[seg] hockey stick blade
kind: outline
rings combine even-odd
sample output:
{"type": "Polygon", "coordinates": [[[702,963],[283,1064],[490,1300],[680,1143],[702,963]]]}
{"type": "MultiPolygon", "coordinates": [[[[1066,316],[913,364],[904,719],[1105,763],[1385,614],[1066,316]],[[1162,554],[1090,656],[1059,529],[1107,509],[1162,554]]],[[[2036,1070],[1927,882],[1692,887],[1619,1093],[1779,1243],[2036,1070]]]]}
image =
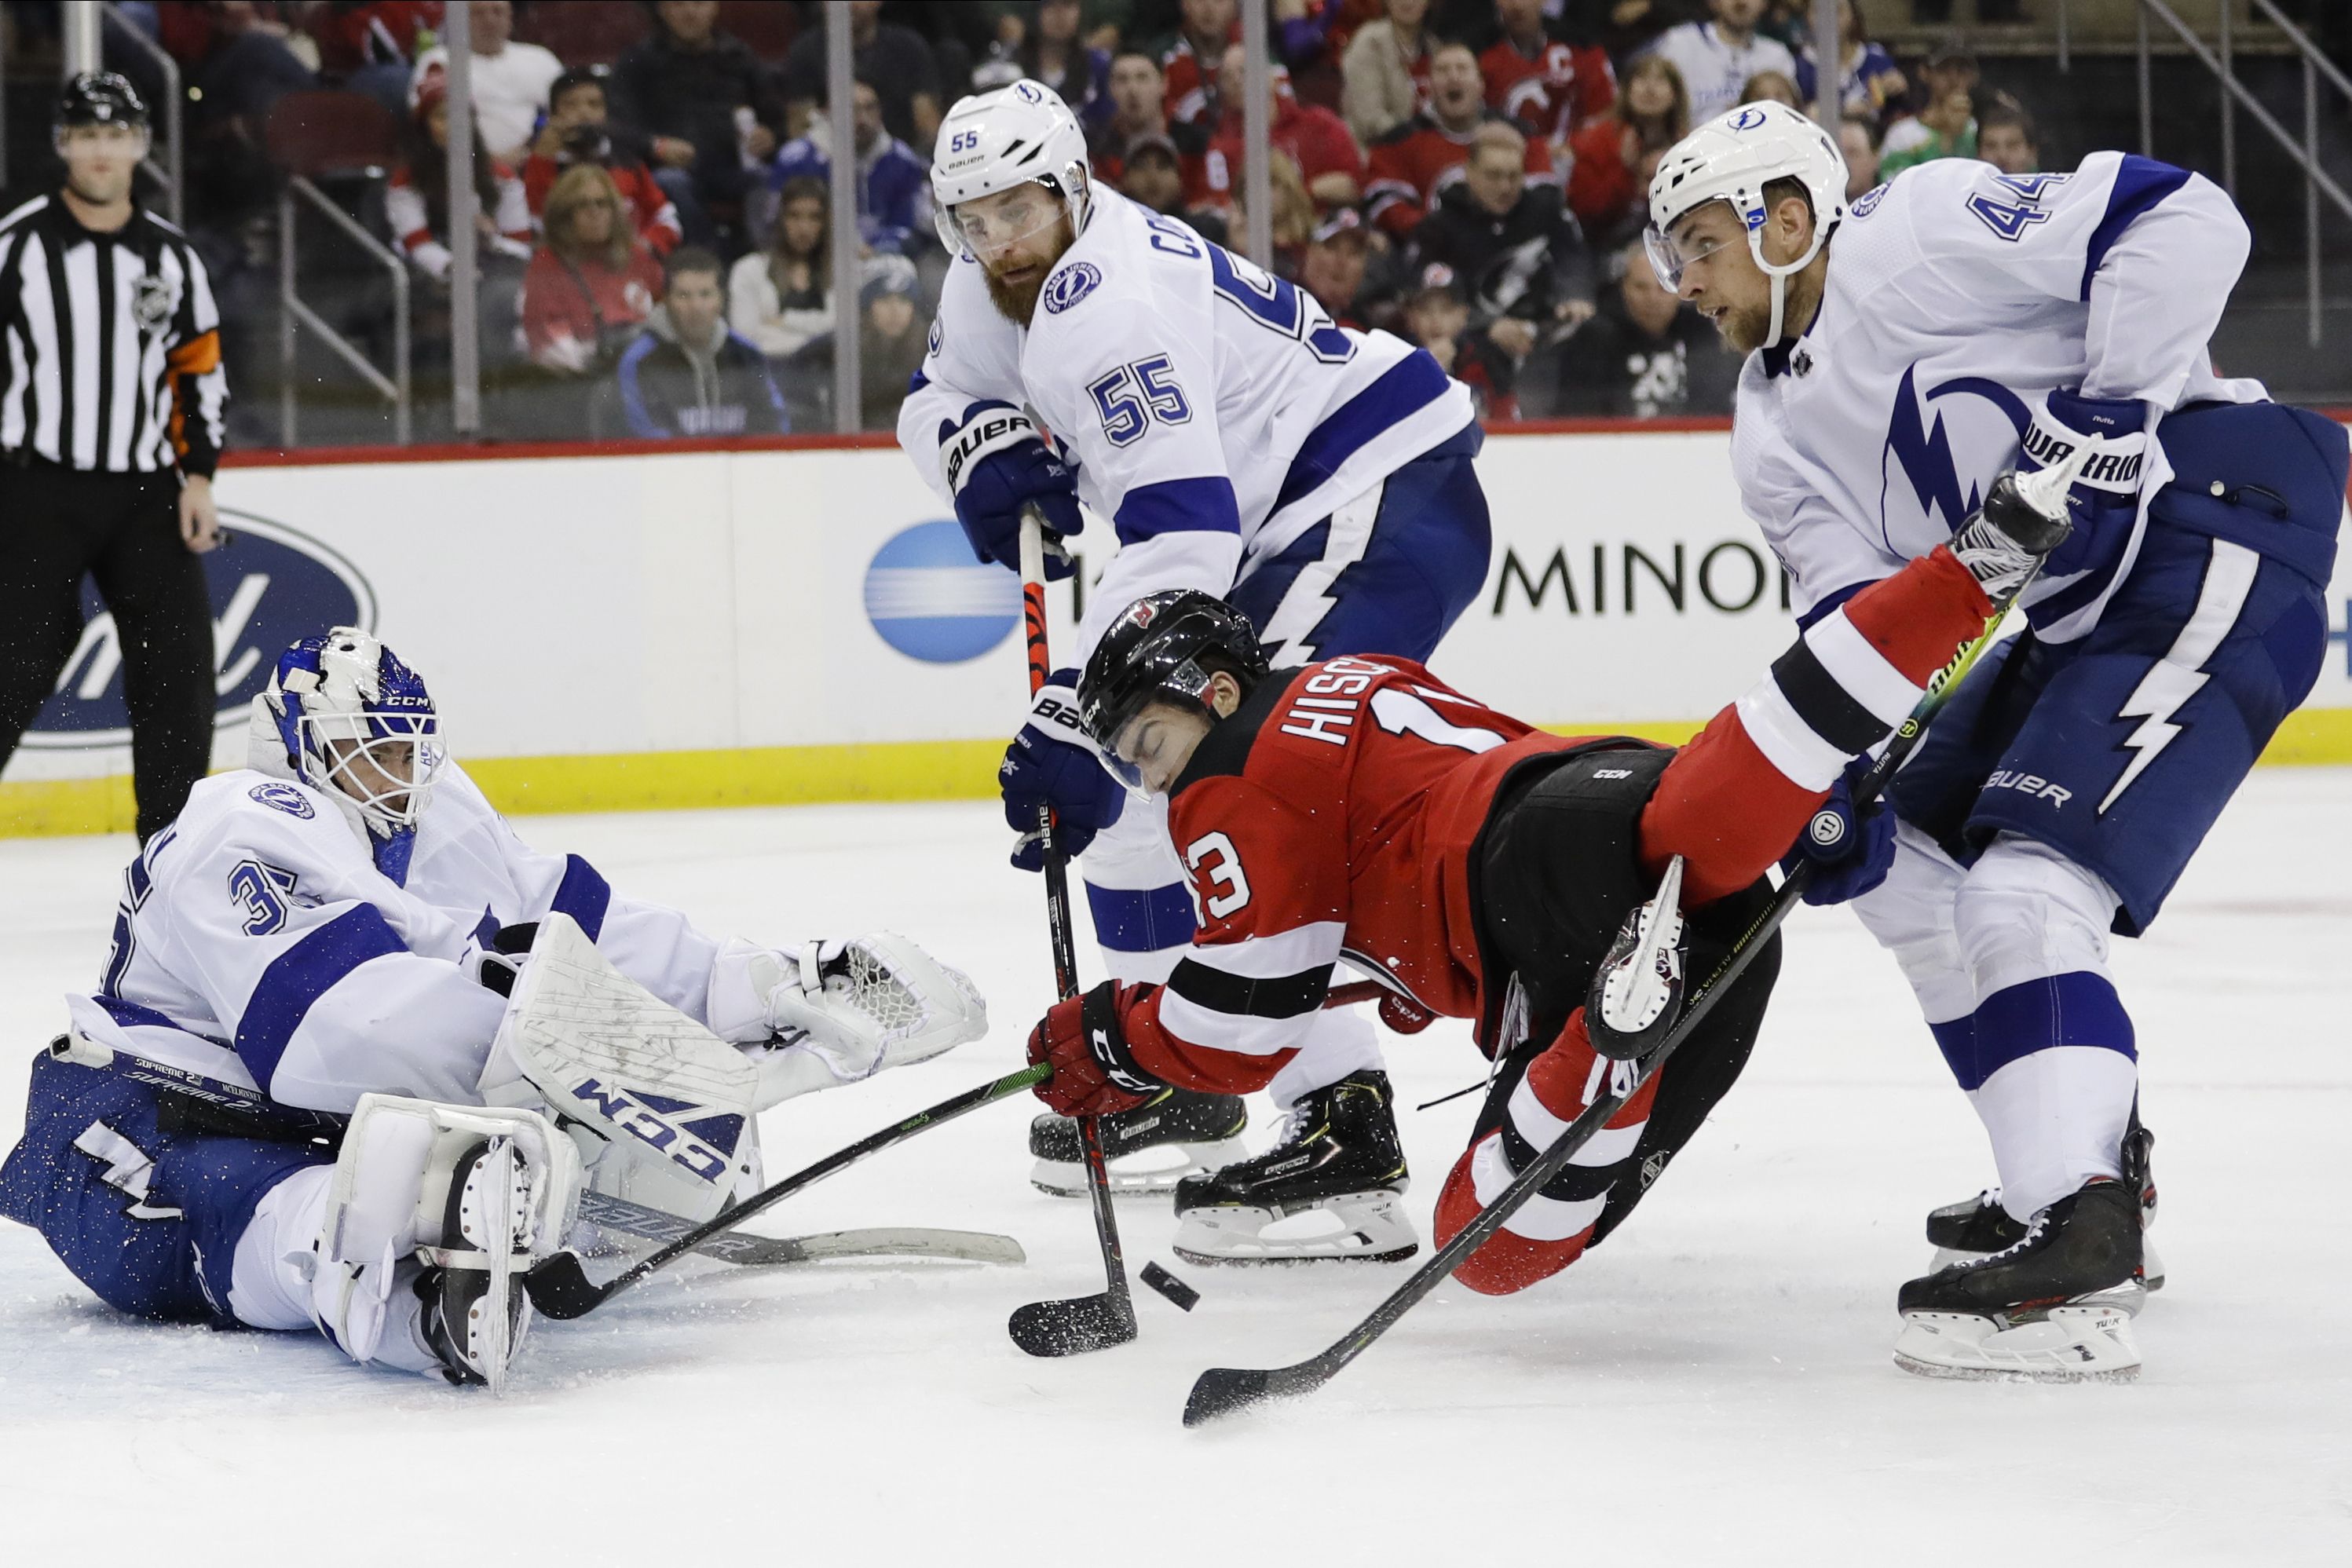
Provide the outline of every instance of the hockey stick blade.
{"type": "Polygon", "coordinates": [[[1094,1296],[1033,1302],[1016,1309],[1008,1321],[1008,1332],[1018,1348],[1031,1355],[1047,1359],[1087,1354],[1124,1344],[1137,1337],[1138,1329],[1130,1301],[1108,1291],[1094,1296]]]}
{"type": "Polygon", "coordinates": [[[1050,1076],[1051,1067],[1041,1063],[961,1092],[832,1154],[730,1207],[600,1285],[589,1280],[578,1254],[566,1250],[542,1261],[524,1275],[524,1287],[534,1307],[545,1317],[565,1321],[580,1318],[705,1242],[797,1192],[871,1155],[988,1103],[1028,1090],[1050,1076]]]}
{"type": "MultiPolygon", "coordinates": [[[[785,1239],[730,1231],[696,1246],[695,1255],[742,1267],[768,1267],[831,1260],[875,1257],[924,1257],[1002,1265],[1019,1265],[1027,1260],[1017,1239],[1003,1234],[931,1228],[885,1227],[854,1229],[785,1239]]],[[[693,1221],[605,1194],[583,1193],[578,1219],[604,1230],[661,1243],[675,1241],[696,1228],[693,1221]]]]}

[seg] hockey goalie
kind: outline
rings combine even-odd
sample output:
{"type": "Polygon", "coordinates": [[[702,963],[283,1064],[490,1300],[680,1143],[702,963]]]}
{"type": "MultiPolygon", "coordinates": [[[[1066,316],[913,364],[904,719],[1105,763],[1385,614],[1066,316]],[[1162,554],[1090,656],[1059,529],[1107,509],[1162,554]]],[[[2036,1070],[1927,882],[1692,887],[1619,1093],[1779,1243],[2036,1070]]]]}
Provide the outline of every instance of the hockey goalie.
{"type": "Polygon", "coordinates": [[[130,865],[100,986],[68,999],[71,1030],[35,1060],[24,1136],[0,1170],[0,1213],[39,1229],[69,1270],[114,1308],[149,1318],[323,1333],[356,1363],[498,1385],[531,1315],[516,1275],[565,1243],[583,1187],[699,1222],[760,1183],[756,1114],[782,1101],[936,1055],[985,1031],[985,1008],[967,979],[902,937],[879,934],[780,948],[706,935],[679,913],[618,894],[585,860],[530,850],[449,758],[424,682],[369,633],[341,627],[287,650],[251,714],[249,768],[210,777],[130,865]]]}

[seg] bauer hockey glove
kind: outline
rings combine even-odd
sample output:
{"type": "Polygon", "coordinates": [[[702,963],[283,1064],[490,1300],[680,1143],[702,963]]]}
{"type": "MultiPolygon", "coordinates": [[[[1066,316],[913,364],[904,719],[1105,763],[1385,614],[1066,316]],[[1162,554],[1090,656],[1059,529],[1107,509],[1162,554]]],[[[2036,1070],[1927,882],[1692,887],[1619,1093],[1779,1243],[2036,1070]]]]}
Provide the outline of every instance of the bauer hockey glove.
{"type": "Polygon", "coordinates": [[[987,400],[969,406],[961,423],[942,420],[940,431],[941,468],[953,498],[958,520],[978,558],[1019,571],[1019,542],[1024,506],[1034,502],[1042,512],[1046,537],[1045,574],[1053,581],[1070,576],[1074,567],[1059,541],[1082,530],[1074,469],[1047,448],[1031,421],[1011,403],[987,400]]]}
{"type": "Polygon", "coordinates": [[[1028,1037],[1027,1060],[1030,1064],[1050,1063],[1053,1074],[1033,1091],[1047,1106],[1059,1114],[1080,1117],[1117,1113],[1136,1108],[1165,1086],[1136,1066],[1123,1036],[1118,982],[1107,981],[1087,992],[1055,1004],[1028,1037]]]}
{"type": "Polygon", "coordinates": [[[1841,904],[1874,891],[1889,875],[1895,851],[1895,818],[1880,799],[1858,809],[1853,798],[1853,784],[1872,766],[1874,759],[1866,755],[1851,763],[1780,862],[1785,875],[1807,862],[1813,867],[1801,896],[1806,904],[1819,906],[1841,904]]]}
{"type": "Polygon", "coordinates": [[[2149,405],[2138,400],[2094,400],[2068,391],[2053,391],[2026,430],[2016,468],[2023,475],[2060,465],[2084,439],[2096,434],[2105,443],[2067,491],[2067,512],[2074,531],[2049,557],[2044,570],[2049,577],[2063,577],[2109,565],[2128,540],[2136,517],[2148,445],[2149,405]]]}
{"type": "Polygon", "coordinates": [[[1103,767],[1098,747],[1081,724],[1076,693],[1077,671],[1066,668],[1054,673],[1038,691],[1024,726],[1009,747],[999,774],[1007,822],[1019,836],[1011,862],[1019,870],[1036,872],[1044,866],[1044,848],[1037,823],[1040,808],[1050,805],[1056,813],[1057,834],[1066,857],[1076,858],[1099,831],[1116,822],[1123,811],[1127,789],[1103,767]]]}

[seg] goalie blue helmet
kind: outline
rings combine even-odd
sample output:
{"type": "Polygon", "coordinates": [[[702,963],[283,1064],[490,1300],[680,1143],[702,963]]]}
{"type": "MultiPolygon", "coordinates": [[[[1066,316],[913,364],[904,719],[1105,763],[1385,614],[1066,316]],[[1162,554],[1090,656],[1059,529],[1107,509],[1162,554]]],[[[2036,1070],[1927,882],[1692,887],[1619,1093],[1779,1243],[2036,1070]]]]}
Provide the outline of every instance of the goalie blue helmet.
{"type": "Polygon", "coordinates": [[[342,627],[299,641],[281,654],[268,685],[257,701],[283,753],[284,771],[330,796],[368,842],[380,870],[402,883],[416,825],[430,800],[434,779],[446,758],[434,703],[422,679],[373,635],[355,628],[342,627]]]}

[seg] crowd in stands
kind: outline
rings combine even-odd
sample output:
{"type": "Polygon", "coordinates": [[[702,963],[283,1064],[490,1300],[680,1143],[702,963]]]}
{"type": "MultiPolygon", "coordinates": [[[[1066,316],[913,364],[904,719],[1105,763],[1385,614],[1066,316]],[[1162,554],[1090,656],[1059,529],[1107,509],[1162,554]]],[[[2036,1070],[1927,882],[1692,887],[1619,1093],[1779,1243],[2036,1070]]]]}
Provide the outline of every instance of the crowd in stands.
{"type": "MultiPolygon", "coordinates": [[[[516,435],[690,436],[830,429],[837,291],[856,293],[866,427],[890,427],[947,268],[927,185],[932,135],[957,97],[1029,77],[1055,88],[1087,125],[1097,180],[1237,248],[1244,233],[1244,53],[1236,0],[984,0],[853,5],[852,149],[832,145],[822,8],[814,5],[475,0],[469,49],[485,376],[530,392],[516,435]],[[845,154],[856,162],[857,274],[836,278],[830,233],[830,165],[845,154]]],[[[1706,326],[1656,284],[1638,244],[1657,159],[1694,124],[1738,103],[1774,98],[1811,112],[1823,68],[1809,35],[1811,0],[1272,0],[1270,132],[1275,264],[1345,324],[1391,329],[1426,346],[1474,388],[1488,418],[1725,413],[1737,370],[1706,326]]],[[[166,4],[121,7],[179,61],[189,83],[189,208],[204,242],[229,267],[274,267],[271,110],[285,94],[331,87],[382,105],[396,143],[380,207],[386,236],[415,270],[419,340],[446,328],[448,47],[437,2],[166,4]]],[[[1906,68],[1870,37],[1863,0],[1843,0],[1835,83],[1853,195],[1928,158],[1981,157],[2016,173],[2039,166],[2034,124],[1955,41],[1906,68]]]]}

